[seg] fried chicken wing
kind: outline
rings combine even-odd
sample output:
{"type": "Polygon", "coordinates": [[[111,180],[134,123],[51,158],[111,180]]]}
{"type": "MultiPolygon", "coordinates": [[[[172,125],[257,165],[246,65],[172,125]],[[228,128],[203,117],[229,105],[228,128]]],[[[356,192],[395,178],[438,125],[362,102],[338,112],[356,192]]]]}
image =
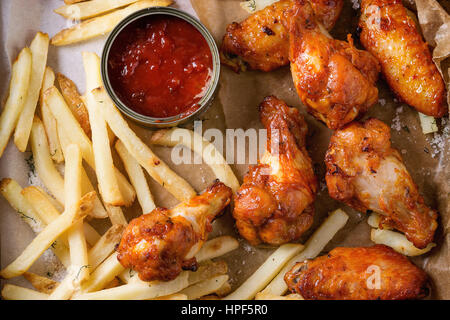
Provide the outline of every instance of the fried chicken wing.
{"type": "Polygon", "coordinates": [[[332,39],[317,20],[309,3],[305,0],[296,0],[291,12],[289,23],[291,72],[299,97],[308,108],[309,112],[322,121],[331,129],[337,129],[350,122],[368,110],[378,99],[378,91],[375,85],[380,68],[377,60],[369,53],[355,48],[349,35],[348,42],[332,39]]]}
{"type": "Polygon", "coordinates": [[[371,247],[347,248],[342,247],[331,250],[327,255],[297,263],[285,276],[285,281],[291,291],[301,294],[305,300],[402,300],[424,298],[428,293],[428,278],[425,272],[410,262],[406,257],[383,245],[376,245],[371,247]]]}
{"type": "Polygon", "coordinates": [[[214,218],[219,215],[230,202],[232,194],[231,189],[220,182],[216,182],[203,193],[171,209],[158,208],[131,221],[124,232],[117,250],[119,262],[126,268],[131,268],[139,273],[140,279],[145,281],[158,280],[168,281],[176,278],[182,269],[196,270],[197,266],[195,256],[203,244],[212,228],[211,223],[214,218]]]}
{"type": "Polygon", "coordinates": [[[403,232],[410,241],[418,248],[425,248],[433,239],[434,233],[437,227],[437,213],[425,205],[416,185],[407,170],[398,151],[391,147],[389,127],[378,119],[370,119],[362,123],[354,122],[342,129],[335,132],[331,138],[325,159],[327,168],[326,179],[329,195],[333,198],[347,204],[357,210],[363,212],[370,210],[380,213],[383,217],[380,226],[384,224],[403,232]]]}
{"type": "MultiPolygon", "coordinates": [[[[286,18],[287,11],[293,6],[293,0],[281,0],[253,14],[240,23],[234,22],[227,27],[223,40],[221,48],[221,59],[222,63],[229,66],[236,72],[245,71],[247,68],[265,71],[270,71],[289,63],[289,37],[288,32],[282,21],[286,18]]],[[[328,31],[334,26],[334,25],[341,11],[343,4],[343,0],[311,0],[311,4],[318,18],[328,31]]]]}
{"type": "Polygon", "coordinates": [[[392,90],[396,93],[398,97],[422,113],[436,117],[441,117],[448,111],[445,102],[445,86],[442,78],[437,68],[433,62],[430,50],[417,29],[413,19],[409,17],[405,8],[400,0],[363,0],[361,4],[361,15],[359,24],[361,29],[360,39],[365,48],[375,56],[380,61],[383,74],[392,90]]]}
{"type": "Polygon", "coordinates": [[[314,212],[313,202],[317,191],[317,183],[313,170],[310,158],[305,147],[305,139],[307,131],[307,125],[297,109],[288,107],[284,102],[273,96],[269,96],[264,99],[259,108],[261,121],[267,130],[267,150],[260,160],[258,165],[251,167],[235,197],[233,214],[240,234],[254,246],[262,242],[277,245],[298,239],[312,224],[314,212]]]}

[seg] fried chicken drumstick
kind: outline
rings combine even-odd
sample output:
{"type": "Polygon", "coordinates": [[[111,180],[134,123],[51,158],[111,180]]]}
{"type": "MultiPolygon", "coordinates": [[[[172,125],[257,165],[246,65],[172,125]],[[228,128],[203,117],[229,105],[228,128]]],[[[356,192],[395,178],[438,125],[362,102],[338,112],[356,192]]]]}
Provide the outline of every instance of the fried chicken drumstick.
{"type": "Polygon", "coordinates": [[[428,293],[428,278],[425,272],[410,262],[406,257],[383,245],[376,245],[371,247],[347,248],[341,247],[331,250],[327,255],[297,263],[284,277],[290,291],[301,294],[305,300],[400,300],[424,298],[428,293]]]}
{"type": "Polygon", "coordinates": [[[322,121],[331,129],[335,130],[350,122],[368,110],[378,99],[378,90],[375,85],[380,68],[378,61],[369,53],[355,48],[349,35],[348,42],[332,39],[326,32],[315,16],[311,6],[306,0],[296,0],[290,14],[289,24],[290,42],[290,56],[292,77],[299,96],[303,103],[308,107],[308,111],[318,119],[322,121]]]}
{"type": "Polygon", "coordinates": [[[445,86],[442,77],[433,61],[428,45],[424,41],[412,18],[408,16],[406,9],[400,0],[362,0],[361,7],[361,15],[359,25],[361,29],[360,40],[364,47],[376,57],[378,58],[381,64],[382,72],[389,85],[399,98],[422,113],[435,117],[441,117],[448,111],[445,102],[445,86]]]}
{"type": "Polygon", "coordinates": [[[140,279],[144,281],[159,280],[168,281],[176,278],[183,269],[196,270],[197,266],[195,256],[203,244],[212,228],[211,223],[214,218],[219,215],[230,202],[232,194],[232,190],[221,182],[216,182],[203,193],[171,209],[158,208],[131,221],[125,230],[118,248],[118,259],[125,268],[131,268],[139,273],[140,279]]]}
{"type": "Polygon", "coordinates": [[[240,234],[253,245],[263,242],[268,244],[279,245],[299,238],[311,225],[313,221],[314,209],[313,203],[317,189],[317,183],[313,170],[310,158],[305,147],[305,139],[307,131],[307,125],[297,109],[288,107],[284,102],[273,96],[269,96],[264,99],[259,108],[261,121],[268,131],[267,150],[260,160],[259,164],[250,168],[244,179],[244,183],[236,194],[234,202],[235,206],[233,214],[240,234]]]}
{"type": "Polygon", "coordinates": [[[389,127],[378,119],[370,119],[362,123],[354,122],[342,129],[335,132],[331,138],[325,159],[327,168],[326,181],[330,197],[343,202],[361,212],[372,210],[382,215],[380,225],[384,224],[403,232],[410,241],[418,248],[425,248],[433,239],[434,233],[437,227],[437,213],[425,205],[416,185],[407,170],[398,151],[391,147],[389,127]]]}
{"type": "MultiPolygon", "coordinates": [[[[235,72],[244,71],[248,68],[267,72],[288,64],[289,44],[289,36],[288,31],[282,22],[286,17],[287,12],[293,6],[294,0],[281,0],[253,14],[240,23],[234,22],[227,27],[223,40],[221,48],[221,59],[222,63],[232,68],[235,72]]],[[[334,25],[341,11],[343,4],[343,0],[311,0],[311,5],[319,20],[327,30],[330,30],[334,25]]]]}

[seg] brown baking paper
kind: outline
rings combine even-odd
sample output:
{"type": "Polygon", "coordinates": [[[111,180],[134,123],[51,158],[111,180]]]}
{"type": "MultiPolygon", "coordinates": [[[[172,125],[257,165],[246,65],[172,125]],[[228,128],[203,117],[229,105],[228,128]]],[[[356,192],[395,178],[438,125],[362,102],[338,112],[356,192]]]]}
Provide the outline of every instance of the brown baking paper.
{"type": "MultiPolygon", "coordinates": [[[[442,119],[439,133],[428,135],[422,133],[417,111],[397,100],[385,82],[380,80],[378,84],[379,91],[379,101],[363,118],[375,117],[390,125],[392,129],[392,143],[402,154],[407,167],[422,193],[427,204],[440,212],[440,227],[435,240],[437,246],[428,254],[412,260],[426,270],[433,282],[432,298],[441,299],[450,299],[450,260],[449,251],[450,237],[449,232],[450,202],[448,202],[450,174],[449,157],[450,151],[448,118],[442,119]]],[[[316,211],[314,225],[302,238],[301,243],[320,225],[329,212],[341,207],[349,214],[350,218],[347,224],[324,250],[324,253],[337,246],[362,246],[371,245],[370,236],[370,229],[367,223],[367,215],[355,211],[329,197],[324,179],[325,171],[324,157],[332,131],[306,113],[305,108],[300,101],[293,85],[289,67],[285,67],[270,73],[251,71],[237,74],[223,65],[222,69],[218,99],[223,108],[227,128],[262,128],[258,116],[257,107],[266,95],[274,95],[286,101],[289,105],[297,107],[307,120],[309,128],[307,147],[312,158],[320,184],[320,188],[315,204],[316,211]]],[[[433,0],[416,0],[419,18],[425,36],[429,44],[436,46],[434,53],[434,60],[443,71],[447,69],[445,58],[450,54],[450,27],[448,14],[433,0]]],[[[190,0],[201,20],[212,32],[218,44],[220,45],[226,26],[233,21],[241,21],[250,15],[239,6],[240,0],[190,0]]],[[[265,248],[252,248],[247,245],[229,256],[234,285],[237,285],[254,272],[272,250],[265,248]]],[[[359,13],[358,2],[345,1],[344,7],[336,26],[331,33],[335,38],[345,40],[348,33],[355,34],[359,13]]],[[[234,165],[234,169],[241,182],[248,169],[248,165],[234,165]]],[[[444,71],[447,83],[449,74],[444,71]]]]}

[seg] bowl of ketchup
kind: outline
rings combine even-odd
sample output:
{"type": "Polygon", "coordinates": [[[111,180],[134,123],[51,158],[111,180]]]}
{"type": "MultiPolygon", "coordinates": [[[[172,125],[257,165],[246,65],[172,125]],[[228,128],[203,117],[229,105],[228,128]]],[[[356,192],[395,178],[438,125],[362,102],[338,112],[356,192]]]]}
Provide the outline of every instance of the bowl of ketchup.
{"type": "Polygon", "coordinates": [[[211,105],[216,92],[220,71],[220,60],[216,43],[207,28],[191,15],[177,9],[165,7],[153,7],[136,12],[121,21],[110,34],[103,49],[101,67],[103,83],[108,93],[118,108],[129,118],[143,125],[153,127],[171,127],[195,119],[211,105]]]}

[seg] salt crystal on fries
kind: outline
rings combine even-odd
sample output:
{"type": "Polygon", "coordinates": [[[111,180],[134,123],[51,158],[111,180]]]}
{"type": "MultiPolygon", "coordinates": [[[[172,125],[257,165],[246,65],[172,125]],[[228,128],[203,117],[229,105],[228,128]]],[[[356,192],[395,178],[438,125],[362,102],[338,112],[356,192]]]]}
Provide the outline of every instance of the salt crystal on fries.
{"type": "Polygon", "coordinates": [[[175,173],[160,159],[154,154],[148,146],[144,144],[130,128],[120,113],[116,108],[103,87],[91,91],[98,103],[102,104],[102,112],[109,126],[115,134],[122,142],[129,152],[150,175],[154,179],[164,187],[180,201],[186,201],[196,195],[196,193],[189,183],[175,173]]]}
{"type": "Polygon", "coordinates": [[[8,143],[10,137],[18,121],[19,116],[23,109],[27,95],[30,80],[32,61],[32,54],[30,49],[26,47],[27,48],[22,49],[12,67],[12,74],[10,82],[9,94],[0,118],[0,157],[1,157],[8,143]]]}
{"type": "Polygon", "coordinates": [[[14,137],[14,142],[19,150],[23,152],[26,150],[35,112],[39,97],[41,87],[46,65],[49,42],[49,38],[48,35],[38,31],[30,46],[32,57],[31,72],[27,94],[23,108],[16,126],[14,137]]]}
{"type": "Polygon", "coordinates": [[[117,10],[107,14],[84,21],[70,28],[62,30],[51,39],[51,44],[57,46],[67,45],[83,41],[108,33],[123,19],[129,15],[139,10],[150,7],[159,6],[167,6],[171,4],[172,0],[142,0],[122,9],[117,10]]]}

